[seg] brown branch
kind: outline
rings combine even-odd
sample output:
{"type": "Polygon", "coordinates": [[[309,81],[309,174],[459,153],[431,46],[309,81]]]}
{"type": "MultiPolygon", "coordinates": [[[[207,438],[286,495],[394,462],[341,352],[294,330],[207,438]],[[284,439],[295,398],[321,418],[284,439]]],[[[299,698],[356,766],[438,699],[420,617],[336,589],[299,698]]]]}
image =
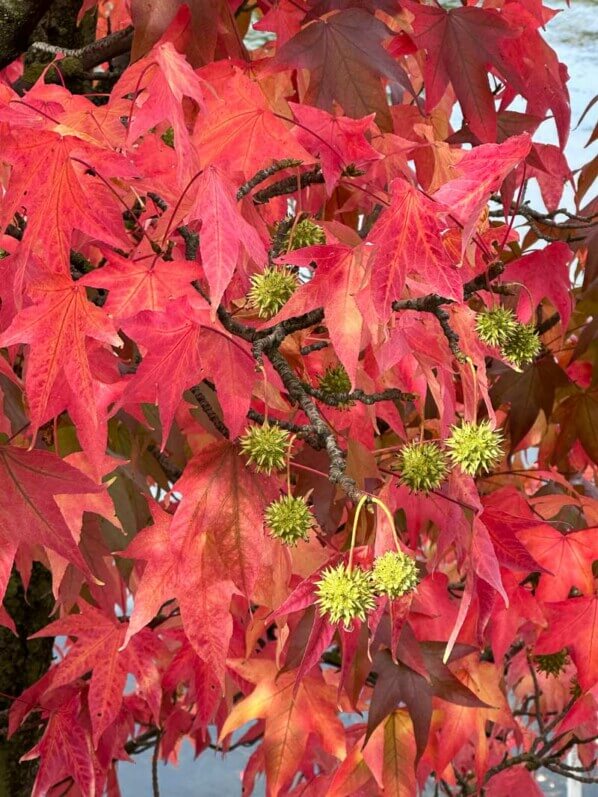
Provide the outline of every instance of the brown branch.
{"type": "Polygon", "coordinates": [[[337,406],[357,401],[367,405],[372,405],[384,401],[407,401],[414,400],[415,396],[411,393],[407,393],[395,388],[389,388],[385,390],[369,394],[360,389],[356,389],[350,392],[340,392],[331,394],[301,382],[303,389],[310,395],[320,401],[331,406],[337,406]]]}
{"type": "MultiPolygon", "coordinates": [[[[274,174],[285,169],[300,166],[302,161],[295,159],[283,159],[285,160],[275,161],[267,167],[259,171],[239,188],[236,195],[238,201],[244,197],[259,184],[274,174]]],[[[296,182],[296,178],[293,178],[296,182]]]]}
{"type": "Polygon", "coordinates": [[[51,55],[62,54],[69,57],[77,59],[81,62],[81,71],[83,72],[130,51],[133,38],[134,27],[130,26],[82,47],[74,49],[61,47],[43,42],[34,42],[29,49],[51,55]]]}
{"type": "Polygon", "coordinates": [[[256,193],[253,198],[254,204],[265,204],[271,199],[278,196],[294,193],[311,185],[324,183],[324,176],[317,166],[314,170],[304,173],[299,177],[291,176],[278,181],[256,193]]]}
{"type": "Polygon", "coordinates": [[[267,356],[282,380],[291,399],[300,406],[306,415],[315,433],[328,453],[330,463],[329,468],[329,478],[332,483],[338,485],[352,501],[357,502],[363,494],[353,479],[346,475],[346,467],[345,456],[338,443],[334,434],[321,415],[315,403],[304,389],[299,379],[293,372],[287,361],[275,348],[267,352],[267,356]]]}

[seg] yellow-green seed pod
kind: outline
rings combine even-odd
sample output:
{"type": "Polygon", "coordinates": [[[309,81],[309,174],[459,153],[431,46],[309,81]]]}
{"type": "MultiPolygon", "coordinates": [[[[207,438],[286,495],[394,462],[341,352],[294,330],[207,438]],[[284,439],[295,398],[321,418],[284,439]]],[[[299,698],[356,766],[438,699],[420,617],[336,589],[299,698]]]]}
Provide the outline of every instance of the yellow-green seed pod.
{"type": "Polygon", "coordinates": [[[449,455],[454,465],[458,465],[462,471],[472,476],[480,472],[487,472],[501,460],[503,453],[502,445],[503,437],[499,431],[493,429],[491,423],[487,420],[477,424],[465,421],[460,427],[453,427],[451,436],[446,442],[446,446],[449,450],[449,455]]]}
{"type": "Polygon", "coordinates": [[[341,563],[335,567],[331,567],[322,573],[316,589],[318,610],[322,616],[328,616],[331,623],[336,624],[342,622],[345,628],[349,629],[355,619],[365,621],[368,613],[375,607],[375,598],[372,584],[369,573],[358,567],[354,567],[350,573],[345,565],[341,563]]]}
{"type": "Polygon", "coordinates": [[[294,545],[300,540],[308,540],[309,532],[315,522],[313,515],[304,498],[285,495],[270,504],[265,511],[265,522],[272,537],[287,545],[294,545]]]}
{"type": "Polygon", "coordinates": [[[427,441],[420,443],[414,441],[403,447],[397,456],[397,462],[400,473],[400,482],[414,492],[428,492],[438,488],[446,478],[448,470],[445,453],[435,441],[427,441]]]}
{"type": "Polygon", "coordinates": [[[371,575],[372,582],[377,593],[385,595],[391,599],[395,599],[412,591],[416,586],[419,579],[417,567],[415,560],[402,552],[396,551],[389,551],[375,559],[371,575]]]}
{"type": "Polygon", "coordinates": [[[269,474],[273,471],[280,471],[285,467],[290,437],[289,432],[277,426],[266,423],[262,426],[250,426],[239,440],[241,449],[257,472],[269,474]]]}
{"type": "Polygon", "coordinates": [[[295,291],[299,283],[296,273],[287,268],[274,268],[267,268],[262,272],[251,277],[251,288],[247,296],[249,304],[257,313],[260,318],[271,318],[283,307],[295,291]]]}

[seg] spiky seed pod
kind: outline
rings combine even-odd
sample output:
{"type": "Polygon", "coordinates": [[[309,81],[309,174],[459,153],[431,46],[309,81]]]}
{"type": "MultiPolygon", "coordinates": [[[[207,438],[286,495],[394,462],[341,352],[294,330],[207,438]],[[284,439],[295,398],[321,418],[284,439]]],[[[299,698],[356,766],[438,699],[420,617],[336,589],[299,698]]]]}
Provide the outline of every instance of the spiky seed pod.
{"type": "Polygon", "coordinates": [[[451,436],[446,442],[452,462],[460,467],[462,471],[472,476],[479,472],[487,472],[501,460],[503,452],[502,447],[503,436],[499,431],[493,430],[490,422],[487,420],[477,424],[465,421],[460,427],[453,427],[451,436]]]}
{"type": "Polygon", "coordinates": [[[311,218],[304,218],[288,230],[283,240],[285,250],[292,250],[299,249],[304,247],[326,243],[326,235],[324,229],[316,223],[311,218]]]}
{"type": "Polygon", "coordinates": [[[287,268],[268,267],[262,272],[251,277],[251,288],[248,294],[248,300],[250,305],[257,313],[260,318],[271,318],[283,307],[295,291],[299,284],[297,274],[287,268]]]}
{"type": "Polygon", "coordinates": [[[331,623],[336,624],[342,621],[345,628],[350,628],[353,620],[358,619],[365,621],[367,615],[375,606],[375,598],[370,574],[359,567],[355,567],[349,572],[345,564],[341,563],[335,567],[329,568],[321,574],[316,590],[318,610],[322,616],[327,615],[331,623]]]}
{"type": "Polygon", "coordinates": [[[505,344],[519,325],[511,309],[501,307],[497,307],[477,314],[476,321],[476,328],[479,338],[490,346],[501,346],[505,344]]]}
{"type": "Polygon", "coordinates": [[[419,581],[417,566],[415,560],[402,552],[394,551],[389,551],[375,559],[371,574],[371,578],[375,591],[386,596],[391,599],[397,598],[413,590],[419,581]]]}
{"type": "Polygon", "coordinates": [[[285,495],[270,504],[265,511],[265,521],[272,537],[287,545],[295,545],[300,539],[307,540],[309,536],[309,531],[313,527],[315,520],[304,498],[285,495]]]}
{"type": "Polygon", "coordinates": [[[503,355],[519,370],[524,366],[532,362],[541,349],[542,344],[533,324],[517,324],[515,329],[501,348],[503,355]]]}
{"type": "MultiPolygon", "coordinates": [[[[319,389],[333,398],[336,394],[350,393],[351,389],[351,384],[350,379],[343,364],[333,366],[329,366],[324,373],[319,379],[319,389]]],[[[353,406],[355,402],[351,401],[347,401],[336,405],[339,410],[345,410],[353,406]]]]}
{"type": "Polygon", "coordinates": [[[161,136],[162,141],[170,148],[174,148],[174,131],[173,127],[169,127],[161,136]]]}
{"type": "Polygon", "coordinates": [[[557,676],[563,671],[569,662],[569,658],[567,648],[563,648],[561,651],[551,654],[537,655],[535,656],[536,668],[541,672],[548,676],[550,675],[557,676]]]}
{"type": "Polygon", "coordinates": [[[400,481],[414,492],[428,492],[439,487],[447,476],[447,470],[446,455],[435,441],[427,441],[422,443],[414,442],[408,444],[402,448],[397,457],[397,462],[400,473],[400,481]]]}
{"type": "Polygon", "coordinates": [[[243,453],[248,457],[249,462],[253,464],[256,471],[262,473],[270,474],[273,470],[277,471],[282,470],[285,466],[290,437],[289,432],[275,425],[263,424],[265,425],[248,427],[239,442],[243,453]]]}

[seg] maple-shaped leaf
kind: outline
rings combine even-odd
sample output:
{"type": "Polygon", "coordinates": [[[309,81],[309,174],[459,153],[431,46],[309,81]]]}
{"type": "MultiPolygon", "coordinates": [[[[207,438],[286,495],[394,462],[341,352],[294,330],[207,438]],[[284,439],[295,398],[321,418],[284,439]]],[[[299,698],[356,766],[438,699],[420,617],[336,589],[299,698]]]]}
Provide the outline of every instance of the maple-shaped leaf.
{"type": "MultiPolygon", "coordinates": [[[[7,553],[16,548],[16,544],[23,543],[31,548],[36,545],[42,545],[76,566],[93,581],[93,577],[56,503],[55,496],[104,492],[104,488],[96,484],[83,473],[52,453],[36,450],[28,451],[14,447],[0,446],[0,469],[5,499],[0,510],[0,534],[7,553]]],[[[12,564],[12,556],[9,563],[6,559],[6,576],[12,564]]],[[[5,567],[3,558],[2,572],[5,567]]]]}
{"type": "Polygon", "coordinates": [[[542,574],[535,593],[538,600],[555,602],[566,599],[573,587],[586,595],[592,595],[594,584],[592,564],[598,559],[598,527],[564,533],[548,524],[542,525],[522,531],[520,535],[527,548],[548,572],[542,574]]]}
{"type": "Polygon", "coordinates": [[[171,516],[153,507],[154,524],[138,534],[122,555],[134,557],[146,562],[135,596],[135,602],[126,642],[155,615],[162,604],[173,598],[178,599],[185,633],[198,656],[212,669],[217,680],[222,684],[232,631],[232,617],[228,607],[235,592],[250,598],[259,579],[268,574],[275,543],[264,531],[263,511],[276,495],[276,487],[268,479],[252,472],[231,443],[226,441],[207,446],[188,463],[176,487],[183,497],[175,515],[171,516]]]}
{"type": "Polygon", "coordinates": [[[376,247],[371,265],[372,271],[371,287],[374,305],[382,321],[386,321],[392,312],[391,302],[400,298],[408,275],[422,283],[422,290],[435,292],[458,301],[462,300],[462,283],[458,271],[453,265],[441,237],[441,232],[444,226],[440,215],[447,209],[428,198],[404,180],[396,179],[390,184],[391,203],[389,208],[383,212],[366,239],[376,247]]]}
{"type": "Polygon", "coordinates": [[[76,693],[65,698],[63,703],[52,709],[42,738],[39,743],[24,756],[21,760],[32,760],[39,757],[40,762],[31,797],[45,797],[52,792],[52,787],[59,783],[63,784],[72,780],[86,797],[96,797],[96,776],[94,766],[94,759],[91,736],[85,722],[81,717],[80,696],[76,693]]]}
{"type": "Polygon", "coordinates": [[[281,66],[310,69],[310,82],[306,93],[302,100],[305,104],[317,106],[329,111],[333,111],[334,101],[340,105],[347,116],[361,118],[375,111],[379,116],[379,123],[388,118],[388,107],[380,76],[396,82],[413,94],[410,81],[404,70],[384,49],[381,42],[390,35],[389,29],[377,18],[362,8],[353,8],[329,13],[311,22],[279,49],[271,63],[270,68],[281,66]]]}
{"type": "Polygon", "coordinates": [[[540,654],[555,653],[567,647],[577,668],[579,684],[584,691],[592,688],[598,681],[598,596],[594,594],[588,596],[578,597],[545,605],[548,610],[548,626],[541,634],[535,647],[535,653],[540,654]]]}
{"type": "MultiPolygon", "coordinates": [[[[506,176],[515,166],[528,155],[531,145],[531,138],[527,133],[509,138],[501,144],[486,144],[476,147],[465,153],[454,169],[458,176],[443,185],[432,197],[450,209],[451,217],[455,218],[464,228],[464,246],[491,194],[498,189],[506,176]]],[[[458,10],[471,11],[481,11],[481,9],[468,8],[458,10]]]]}
{"type": "Polygon", "coordinates": [[[207,95],[207,109],[205,119],[198,125],[194,138],[203,165],[226,165],[230,172],[242,174],[244,179],[249,179],[259,170],[270,164],[274,160],[293,159],[308,163],[314,160],[304,143],[291,133],[289,124],[284,122],[271,108],[267,98],[257,82],[244,75],[238,67],[224,65],[230,72],[225,80],[219,80],[215,89],[217,96],[207,95]]]}
{"type": "Polygon", "coordinates": [[[203,553],[209,560],[214,572],[222,579],[230,579],[241,594],[250,597],[275,544],[271,537],[265,533],[263,512],[276,493],[276,487],[272,480],[252,471],[234,445],[226,440],[205,447],[189,461],[181,478],[177,482],[177,489],[183,497],[171,524],[171,535],[175,546],[185,545],[199,536],[207,537],[208,547],[203,553]]]}
{"type": "Polygon", "coordinates": [[[223,295],[232,278],[242,248],[259,266],[263,266],[267,261],[266,249],[255,228],[247,222],[240,212],[233,185],[223,172],[215,166],[208,166],[195,183],[193,204],[188,214],[189,221],[201,220],[200,247],[203,268],[210,287],[210,297],[214,315],[223,295]]]}
{"type": "Polygon", "coordinates": [[[491,64],[502,74],[517,82],[517,73],[501,55],[499,46],[503,39],[517,37],[520,31],[509,24],[496,10],[471,7],[446,9],[437,5],[433,6],[421,5],[410,0],[402,0],[400,5],[414,15],[412,37],[418,47],[427,51],[424,78],[426,90],[426,109],[429,113],[437,106],[451,83],[462,108],[464,119],[475,134],[483,143],[496,141],[497,125],[493,94],[490,87],[487,65],[491,64]]]}
{"type": "Polygon", "coordinates": [[[133,144],[143,133],[165,120],[172,125],[174,132],[174,146],[178,156],[177,161],[179,182],[190,177],[197,169],[198,161],[186,123],[183,100],[188,98],[194,101],[200,109],[203,105],[202,82],[183,55],[178,52],[171,41],[163,41],[155,46],[147,55],[126,69],[112,91],[111,101],[121,103],[121,98],[127,98],[123,108],[128,109],[128,141],[133,144]]]}
{"type": "Polygon", "coordinates": [[[100,268],[91,272],[78,281],[78,284],[109,290],[108,298],[103,307],[104,311],[116,319],[128,319],[145,310],[154,311],[164,311],[170,300],[186,296],[190,299],[196,298],[196,293],[190,284],[201,277],[201,270],[196,262],[181,260],[166,261],[154,253],[140,252],[129,259],[113,251],[106,252],[107,263],[100,268]]]}
{"type": "MultiPolygon", "coordinates": [[[[401,660],[401,647],[398,651],[398,660],[394,661],[389,650],[382,650],[375,657],[373,666],[378,675],[372,697],[368,718],[367,740],[388,714],[402,702],[406,704],[413,724],[418,761],[426,747],[432,714],[432,696],[440,697],[449,702],[468,707],[482,707],[487,705],[459,681],[441,659],[445,644],[438,642],[422,642],[419,647],[427,677],[414,670],[401,660]]],[[[451,661],[468,654],[472,650],[458,644],[452,651],[451,661]]]]}
{"type": "Polygon", "coordinates": [[[122,703],[127,674],[132,673],[140,683],[148,679],[148,671],[153,672],[156,683],[160,680],[156,668],[151,661],[151,656],[135,656],[135,644],[143,651],[143,642],[138,635],[126,648],[122,649],[126,631],[126,625],[113,616],[109,616],[84,601],[79,600],[80,614],[73,614],[49,624],[35,634],[32,638],[62,636],[77,637],[67,654],[53,670],[51,688],[60,688],[91,671],[91,677],[88,700],[94,743],[96,747],[102,734],[116,718],[122,703]]]}
{"type": "Polygon", "coordinates": [[[364,135],[372,126],[374,114],[358,120],[342,116],[335,116],[320,109],[295,103],[288,103],[298,124],[295,134],[300,143],[311,153],[318,156],[321,162],[327,190],[329,196],[337,184],[342,172],[350,165],[360,168],[365,165],[382,158],[381,154],[371,146],[364,135]]]}
{"type": "Polygon", "coordinates": [[[144,351],[144,357],[135,375],[128,384],[119,403],[136,402],[150,402],[158,404],[162,426],[162,441],[165,446],[175,412],[182,399],[184,390],[200,383],[207,374],[215,381],[225,421],[232,436],[237,436],[246,422],[246,417],[256,376],[253,358],[246,344],[226,331],[217,320],[212,322],[211,313],[207,306],[201,309],[192,308],[185,299],[169,303],[164,313],[143,312],[123,324],[123,329],[144,351]]]}
{"type": "MultiPolygon", "coordinates": [[[[16,300],[20,300],[27,271],[29,258],[34,255],[40,259],[45,271],[66,276],[70,274],[70,248],[73,230],[79,230],[91,238],[116,247],[128,245],[121,216],[122,211],[111,191],[87,172],[97,168],[105,178],[116,175],[112,153],[89,145],[73,137],[63,137],[50,131],[20,129],[14,139],[4,143],[2,157],[12,165],[10,182],[0,210],[0,229],[4,229],[12,220],[15,212],[26,213],[27,227],[17,253],[19,263],[16,271],[14,288],[16,300]]],[[[131,176],[131,168],[123,158],[121,172],[123,176],[131,176]]]]}
{"type": "Polygon", "coordinates": [[[507,265],[504,276],[505,280],[525,285],[526,290],[520,290],[517,311],[518,316],[522,322],[527,323],[533,318],[536,308],[544,297],[548,298],[560,315],[563,330],[567,330],[572,308],[570,290],[569,266],[573,257],[573,253],[567,244],[557,241],[549,244],[543,248],[525,255],[507,265]]]}
{"type": "Polygon", "coordinates": [[[106,416],[97,392],[97,385],[89,359],[88,343],[89,339],[120,348],[122,344],[112,322],[104,312],[87,300],[85,289],[65,276],[57,276],[32,284],[27,291],[35,303],[20,312],[9,327],[0,337],[0,347],[22,343],[29,344],[25,385],[33,436],[42,424],[67,408],[76,424],[81,443],[94,462],[98,462],[105,450],[106,428],[106,416]]]}
{"type": "Polygon", "coordinates": [[[281,310],[269,323],[274,324],[284,319],[303,314],[322,306],[333,347],[346,370],[353,386],[355,382],[363,327],[363,319],[356,298],[364,283],[366,262],[370,251],[364,246],[353,248],[336,244],[307,247],[289,252],[279,260],[295,265],[307,267],[315,261],[317,266],[314,276],[297,290],[281,310]]]}
{"type": "Polygon", "coordinates": [[[336,689],[326,684],[319,670],[314,670],[303,678],[296,693],[294,689],[296,677],[293,672],[279,673],[274,661],[253,659],[248,661],[229,660],[228,665],[234,672],[246,681],[255,685],[255,689],[234,707],[222,726],[220,734],[221,740],[251,720],[264,719],[264,738],[263,742],[267,780],[267,797],[277,797],[290,783],[298,769],[305,754],[310,734],[315,734],[326,753],[339,759],[345,758],[345,736],[342,724],[337,714],[336,689]]]}

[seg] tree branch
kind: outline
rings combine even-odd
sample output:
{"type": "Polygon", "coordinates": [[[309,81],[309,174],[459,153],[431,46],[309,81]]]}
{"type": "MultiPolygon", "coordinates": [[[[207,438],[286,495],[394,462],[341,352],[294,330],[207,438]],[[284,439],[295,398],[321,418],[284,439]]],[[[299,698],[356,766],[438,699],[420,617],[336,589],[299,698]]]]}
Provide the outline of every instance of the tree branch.
{"type": "Polygon", "coordinates": [[[29,49],[52,55],[62,54],[69,57],[78,59],[81,63],[81,72],[86,71],[106,61],[129,52],[132,44],[134,27],[129,26],[80,48],[71,49],[53,45],[43,42],[34,42],[29,49]]]}

